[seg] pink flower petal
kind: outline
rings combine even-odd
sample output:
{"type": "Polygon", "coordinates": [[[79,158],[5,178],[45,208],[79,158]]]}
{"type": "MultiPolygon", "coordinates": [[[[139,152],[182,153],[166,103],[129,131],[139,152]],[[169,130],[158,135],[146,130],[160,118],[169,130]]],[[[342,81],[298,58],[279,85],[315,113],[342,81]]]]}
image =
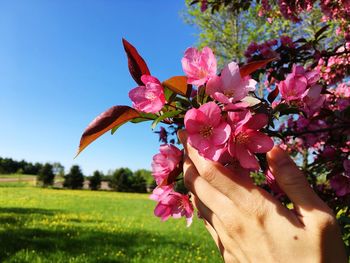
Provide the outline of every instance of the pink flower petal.
{"type": "Polygon", "coordinates": [[[195,85],[200,86],[204,84],[212,77],[216,75],[217,65],[215,57],[211,49],[207,47],[203,48],[202,51],[197,50],[197,49],[192,47],[187,49],[184,56],[181,61],[183,69],[188,78],[187,83],[195,85]]]}
{"type": "Polygon", "coordinates": [[[161,85],[161,82],[156,78],[152,76],[148,75],[142,75],[141,77],[141,81],[146,85],[148,82],[155,83],[159,85],[161,85]]]}
{"type": "Polygon", "coordinates": [[[187,112],[185,115],[184,122],[186,130],[191,134],[194,133],[199,133],[201,128],[204,123],[208,123],[208,117],[201,111],[197,109],[193,108],[188,111],[187,112]]]}
{"type": "Polygon", "coordinates": [[[255,156],[246,149],[243,145],[239,144],[236,143],[236,157],[239,161],[242,167],[247,169],[258,170],[259,168],[259,164],[255,156]]]}
{"type": "Polygon", "coordinates": [[[219,90],[222,85],[220,77],[215,75],[216,76],[214,76],[208,80],[206,87],[206,92],[208,95],[212,95],[219,90]]]}
{"type": "Polygon", "coordinates": [[[268,117],[267,115],[262,113],[258,113],[258,114],[253,115],[245,125],[244,123],[244,126],[245,128],[254,130],[258,130],[262,128],[268,124],[268,117]]]}
{"type": "Polygon", "coordinates": [[[210,126],[215,127],[220,123],[221,117],[221,110],[218,105],[214,102],[210,102],[203,104],[199,109],[199,111],[203,112],[207,118],[208,123],[206,124],[212,125],[210,126]]]}
{"type": "Polygon", "coordinates": [[[214,161],[218,161],[221,157],[223,153],[224,155],[225,149],[225,147],[224,146],[218,147],[210,147],[206,148],[202,153],[201,151],[201,155],[205,158],[214,161]]]}
{"type": "Polygon", "coordinates": [[[161,217],[161,220],[164,221],[168,219],[171,215],[171,211],[170,207],[159,202],[154,211],[154,215],[158,217],[161,217]]]}
{"type": "Polygon", "coordinates": [[[231,100],[226,96],[222,93],[218,92],[216,92],[211,95],[213,99],[214,99],[219,102],[226,104],[231,103],[231,100]]]}
{"type": "Polygon", "coordinates": [[[251,153],[264,153],[270,151],[273,147],[274,144],[272,139],[268,136],[261,132],[257,131],[246,131],[247,136],[248,134],[248,138],[249,142],[246,144],[251,153]]]}
{"type": "Polygon", "coordinates": [[[193,134],[189,136],[188,137],[188,141],[190,145],[196,149],[201,153],[205,151],[205,150],[211,146],[210,142],[209,140],[202,137],[201,135],[197,134],[193,134]]]}
{"type": "Polygon", "coordinates": [[[215,145],[222,145],[228,141],[231,131],[231,129],[230,125],[225,122],[223,122],[215,128],[213,128],[213,133],[211,137],[211,142],[215,145]]]}
{"type": "Polygon", "coordinates": [[[239,71],[239,67],[237,63],[233,62],[232,62],[225,66],[221,73],[222,80],[222,84],[224,88],[224,90],[228,90],[235,86],[236,84],[241,82],[242,79],[240,74],[239,71]]]}

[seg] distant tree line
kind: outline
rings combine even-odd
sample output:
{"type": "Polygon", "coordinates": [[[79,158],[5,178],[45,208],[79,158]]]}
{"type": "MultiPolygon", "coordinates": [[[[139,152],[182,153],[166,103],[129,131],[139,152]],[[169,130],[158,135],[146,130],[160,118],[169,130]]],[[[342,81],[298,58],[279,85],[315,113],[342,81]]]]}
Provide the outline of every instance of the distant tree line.
{"type": "Polygon", "coordinates": [[[20,173],[27,174],[38,175],[39,171],[42,167],[43,165],[40,163],[34,163],[23,161],[25,160],[19,161],[14,160],[11,158],[4,158],[0,157],[0,174],[7,174],[20,173]]]}
{"type": "Polygon", "coordinates": [[[92,190],[100,190],[103,181],[107,183],[109,188],[115,191],[122,192],[135,192],[144,193],[155,187],[156,185],[150,171],[142,169],[133,172],[128,168],[120,168],[108,171],[106,175],[99,171],[94,171],[93,175],[88,177],[83,174],[81,168],[77,165],[73,165],[70,169],[68,173],[65,173],[64,166],[57,162],[53,163],[33,163],[22,160],[23,161],[17,161],[10,158],[0,158],[0,174],[26,174],[37,175],[37,182],[39,186],[47,187],[54,186],[55,178],[60,177],[63,181],[63,187],[71,189],[82,189],[85,181],[88,181],[88,187],[92,190]]]}

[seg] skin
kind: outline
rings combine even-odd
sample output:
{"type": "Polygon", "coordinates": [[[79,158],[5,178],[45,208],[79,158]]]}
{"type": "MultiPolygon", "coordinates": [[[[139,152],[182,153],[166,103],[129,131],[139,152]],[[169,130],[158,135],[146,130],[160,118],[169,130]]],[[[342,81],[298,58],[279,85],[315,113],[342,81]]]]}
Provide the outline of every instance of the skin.
{"type": "Polygon", "coordinates": [[[225,167],[218,163],[207,160],[200,156],[197,151],[188,144],[186,132],[180,131],[179,137],[184,146],[185,151],[184,168],[185,185],[192,192],[194,205],[198,209],[207,229],[213,238],[219,249],[225,262],[329,262],[339,263],[348,262],[338,225],[332,211],[315,193],[309,185],[305,177],[285,151],[278,147],[274,147],[267,155],[268,164],[280,187],[293,202],[294,210],[288,209],[266,191],[254,185],[250,177],[237,168],[231,167],[225,167]]]}

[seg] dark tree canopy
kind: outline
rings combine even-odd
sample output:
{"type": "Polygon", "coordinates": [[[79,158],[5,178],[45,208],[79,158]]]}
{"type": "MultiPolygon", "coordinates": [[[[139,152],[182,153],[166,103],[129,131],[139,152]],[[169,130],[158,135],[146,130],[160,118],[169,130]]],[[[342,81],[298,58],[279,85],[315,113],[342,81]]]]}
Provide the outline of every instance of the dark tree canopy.
{"type": "Polygon", "coordinates": [[[53,165],[49,163],[47,163],[43,165],[39,172],[38,177],[38,182],[39,182],[44,186],[48,186],[53,185],[54,181],[55,175],[53,172],[53,165]]]}
{"type": "Polygon", "coordinates": [[[84,176],[79,166],[77,165],[73,165],[71,168],[69,173],[64,176],[64,181],[63,186],[72,189],[80,189],[83,187],[84,181],[84,176]]]}
{"type": "Polygon", "coordinates": [[[101,183],[103,175],[100,171],[94,171],[93,175],[90,178],[89,182],[89,186],[91,190],[96,190],[100,189],[101,185],[101,183]]]}

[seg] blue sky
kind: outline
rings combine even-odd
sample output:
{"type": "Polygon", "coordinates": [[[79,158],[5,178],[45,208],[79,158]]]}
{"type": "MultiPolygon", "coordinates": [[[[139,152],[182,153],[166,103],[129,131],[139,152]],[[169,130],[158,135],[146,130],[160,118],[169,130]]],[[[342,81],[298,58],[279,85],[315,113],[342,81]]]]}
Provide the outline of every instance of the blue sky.
{"type": "Polygon", "coordinates": [[[119,129],[115,135],[106,134],[93,143],[75,159],[73,159],[82,133],[88,124],[100,113],[114,105],[131,105],[127,92],[136,85],[127,70],[127,62],[121,42],[122,36],[136,46],[147,62],[152,74],[162,80],[174,75],[183,74],[180,61],[185,49],[196,43],[195,29],[185,24],[179,14],[184,7],[184,0],[146,0],[122,1],[100,0],[58,0],[54,1],[40,0],[6,0],[0,2],[0,121],[0,156],[35,162],[60,162],[68,169],[73,164],[79,164],[87,176],[97,169],[105,171],[119,167],[128,167],[132,169],[149,168],[152,156],[157,153],[159,145],[157,136],[150,130],[150,123],[140,124],[128,124],[119,129]]]}

